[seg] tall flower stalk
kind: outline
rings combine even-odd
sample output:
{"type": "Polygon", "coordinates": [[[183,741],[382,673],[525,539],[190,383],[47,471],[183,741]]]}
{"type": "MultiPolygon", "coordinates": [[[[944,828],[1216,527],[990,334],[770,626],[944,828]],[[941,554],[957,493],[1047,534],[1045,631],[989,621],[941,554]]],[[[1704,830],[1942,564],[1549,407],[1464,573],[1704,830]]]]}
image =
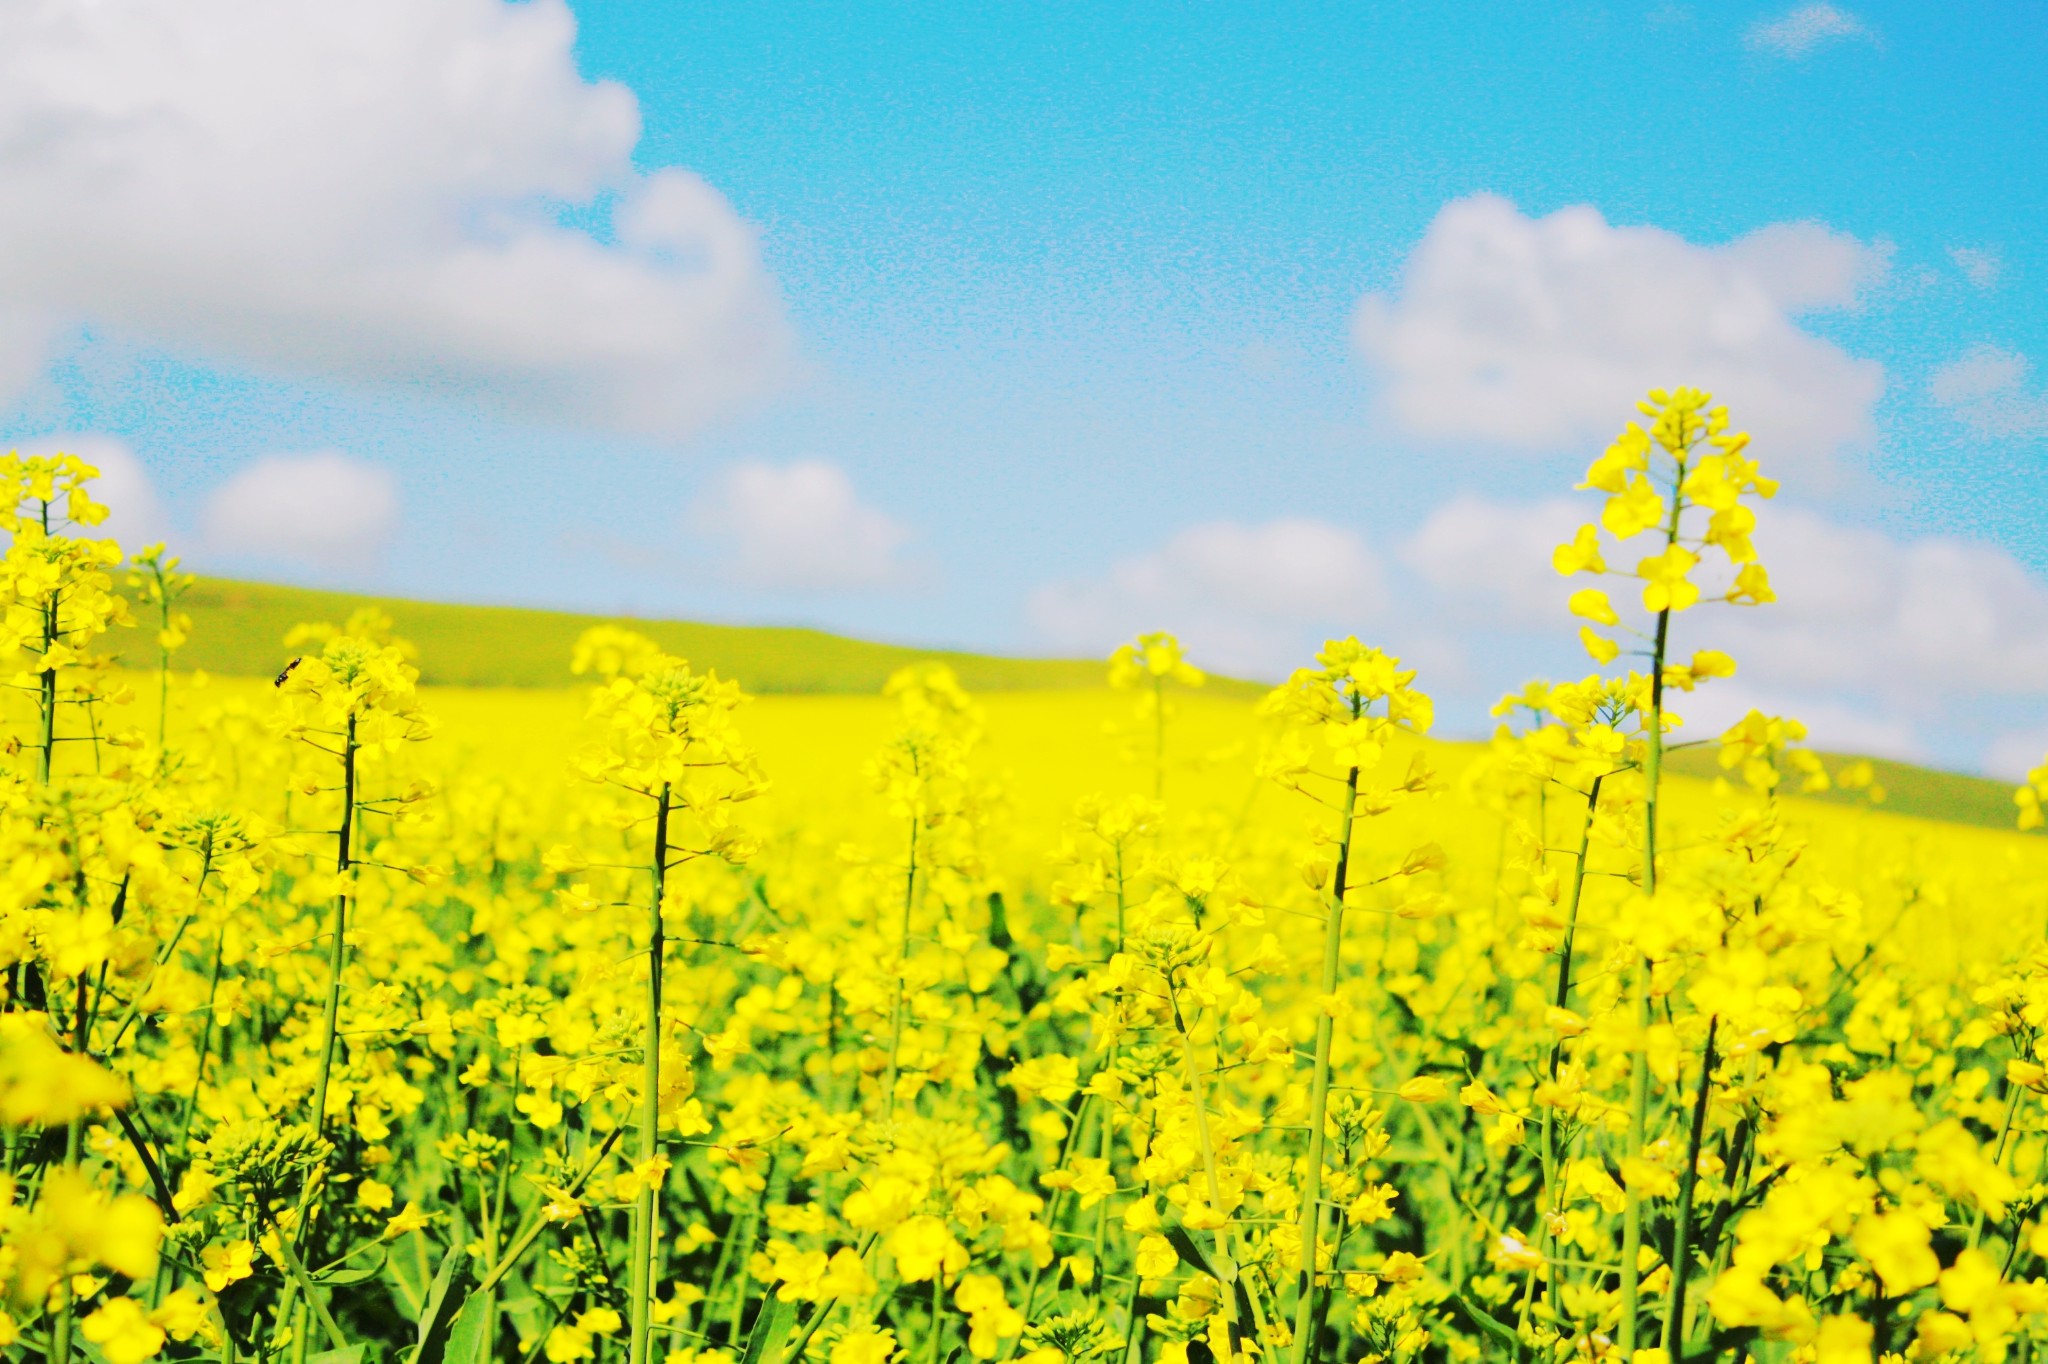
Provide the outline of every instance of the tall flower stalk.
{"type": "Polygon", "coordinates": [[[894,942],[896,967],[889,1014],[889,1035],[881,1101],[885,1122],[896,1114],[911,1000],[909,978],[920,893],[931,869],[945,859],[945,844],[964,829],[963,813],[970,799],[965,757],[980,737],[979,712],[950,669],[938,663],[900,668],[887,682],[883,692],[899,706],[900,727],[869,765],[868,775],[906,831],[901,893],[894,942]]]}
{"type": "MultiPolygon", "coordinates": [[[[298,637],[324,641],[320,652],[297,657],[276,680],[283,699],[282,730],[310,753],[326,757],[338,782],[339,808],[334,836],[333,895],[327,944],[327,975],[310,1122],[316,1133],[323,1131],[338,1042],[340,1009],[349,950],[348,934],[359,869],[356,847],[364,802],[360,786],[365,757],[393,753],[406,743],[426,739],[432,728],[418,706],[416,672],[399,646],[376,637],[379,632],[365,616],[339,631],[323,626],[298,637]]],[[[317,761],[304,783],[318,789],[325,774],[317,761]]]]}
{"type": "MultiPolygon", "coordinates": [[[[1671,618],[1702,600],[1702,588],[1692,579],[1709,547],[1719,550],[1734,573],[1718,599],[1757,605],[1773,597],[1750,537],[1757,520],[1745,497],[1770,498],[1777,489],[1743,453],[1749,436],[1728,430],[1729,414],[1698,389],[1653,390],[1639,407],[1651,426],[1630,422],[1610,448],[1593,463],[1582,486],[1608,494],[1599,524],[1619,542],[1653,531],[1661,542],[1659,552],[1640,559],[1634,570],[1650,629],[1633,632],[1647,645],[1648,674],[1631,678],[1643,729],[1640,891],[1653,914],[1659,887],[1659,846],[1667,687],[1689,690],[1701,680],[1734,673],[1733,659],[1704,650],[1682,665],[1671,662],[1671,618]],[[1686,513],[1696,509],[1710,513],[1703,527],[1688,522],[1686,513]]],[[[1636,1017],[1630,1054],[1629,1115],[1622,1164],[1625,1176],[1641,1162],[1648,1141],[1649,1073],[1646,1040],[1652,1019],[1655,961],[1639,950],[1632,961],[1628,991],[1636,1017]]],[[[1639,1335],[1643,1199],[1640,1179],[1625,1178],[1617,1343],[1624,1359],[1632,1356],[1639,1335]]],[[[1561,574],[1606,573],[1599,528],[1587,524],[1552,556],[1561,574]]],[[[1570,610],[1593,624],[1618,627],[1622,620],[1604,592],[1589,588],[1573,593],[1570,610]]],[[[1589,626],[1581,628],[1581,640],[1596,662],[1609,663],[1621,647],[1589,626]]]]}
{"type": "Polygon", "coordinates": [[[160,776],[167,771],[169,758],[167,744],[171,664],[174,653],[188,641],[192,626],[189,614],[177,608],[180,600],[195,584],[194,575],[180,571],[180,558],[166,555],[166,545],[159,543],[147,547],[132,557],[128,585],[156,612],[157,720],[156,734],[157,770],[160,776]]]}
{"type": "MultiPolygon", "coordinates": [[[[1313,668],[1299,670],[1266,700],[1264,711],[1290,722],[1289,740],[1277,752],[1273,775],[1295,790],[1326,802],[1330,799],[1309,788],[1311,779],[1335,784],[1338,821],[1334,857],[1326,873],[1312,863],[1314,880],[1328,885],[1318,983],[1319,997],[1310,1084],[1306,1169],[1302,1192],[1292,1354],[1295,1364],[1307,1364],[1316,1357],[1317,1287],[1323,1226],[1323,1196],[1331,1070],[1339,1008],[1346,896],[1352,887],[1353,836],[1360,803],[1360,774],[1378,767],[1394,730],[1426,734],[1434,714],[1429,697],[1412,689],[1415,672],[1399,668],[1399,660],[1350,639],[1328,642],[1313,668]]],[[[1428,785],[1426,768],[1412,765],[1407,778],[1372,803],[1375,813],[1391,808],[1394,796],[1418,793],[1428,785]]],[[[1411,854],[1400,870],[1411,874],[1441,861],[1425,853],[1411,854]]]]}
{"type": "MultiPolygon", "coordinates": [[[[641,1040],[640,1090],[633,1117],[635,1165],[629,1183],[635,1192],[628,1280],[630,1335],[627,1364],[648,1364],[653,1352],[653,1299],[662,1234],[661,1191],[668,1167],[662,1130],[669,1107],[687,1097],[690,1074],[679,1051],[673,1071],[663,1065],[670,1044],[664,994],[668,934],[665,921],[678,890],[677,869],[703,859],[736,864],[748,857],[752,846],[733,821],[733,807],[763,790],[752,756],[740,741],[733,714],[745,699],[735,685],[660,652],[650,641],[623,631],[592,631],[579,641],[572,668],[608,678],[593,697],[592,718],[605,724],[604,738],[576,759],[580,775],[620,790],[652,825],[645,941],[640,950],[646,974],[641,1040]]],[[[560,850],[549,857],[558,871],[589,864],[560,850]]]]}
{"type": "MultiPolygon", "coordinates": [[[[113,625],[129,623],[126,601],[114,594],[106,569],[121,557],[115,542],[66,533],[99,525],[108,509],[93,500],[88,487],[99,471],[70,454],[23,458],[13,453],[0,458],[0,531],[11,537],[0,571],[0,654],[31,654],[19,672],[31,677],[36,717],[34,783],[52,815],[59,807],[56,745],[71,736],[60,735],[59,711],[67,705],[89,709],[102,697],[93,675],[106,665],[90,653],[90,643],[113,625]]],[[[69,1050],[81,1059],[88,1053],[92,998],[88,968],[105,962],[42,962],[52,1006],[61,992],[71,997],[69,1050]]],[[[74,874],[52,877],[48,908],[84,924],[91,912],[82,860],[87,851],[74,835],[57,841],[72,851],[74,874]]],[[[71,1359],[75,1302],[70,1279],[61,1277],[51,1290],[55,1302],[47,1356],[56,1362],[71,1359]]],[[[67,1179],[79,1174],[85,1128],[82,1114],[73,1113],[64,1124],[62,1167],[67,1179]]]]}
{"type": "Polygon", "coordinates": [[[1152,748],[1153,800],[1164,799],[1167,765],[1167,725],[1170,709],[1166,684],[1171,681],[1185,687],[1201,687],[1207,675],[1186,661],[1180,642],[1172,633],[1154,632],[1139,635],[1135,640],[1118,646],[1110,658],[1109,679],[1112,688],[1138,691],[1138,721],[1149,728],[1152,748]]]}

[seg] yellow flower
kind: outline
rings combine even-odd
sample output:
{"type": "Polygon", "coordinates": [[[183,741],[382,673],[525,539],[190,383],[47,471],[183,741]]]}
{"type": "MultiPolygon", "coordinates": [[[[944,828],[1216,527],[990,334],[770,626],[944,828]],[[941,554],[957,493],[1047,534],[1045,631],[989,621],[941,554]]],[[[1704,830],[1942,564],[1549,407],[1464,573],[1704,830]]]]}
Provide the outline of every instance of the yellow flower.
{"type": "Polygon", "coordinates": [[[1573,593],[1568,602],[1568,610],[1573,614],[1605,626],[1614,626],[1620,624],[1620,618],[1612,606],[1606,593],[1596,588],[1586,588],[1573,593]]]}
{"type": "Polygon", "coordinates": [[[1136,1271],[1141,1278],[1160,1278],[1172,1272],[1180,1263],[1178,1254],[1169,1240],[1163,1237],[1149,1234],[1142,1239],[1136,1253],[1136,1271]]]}
{"type": "Polygon", "coordinates": [[[389,1209],[394,1201],[394,1192],[390,1186],[373,1179],[364,1179],[357,1187],[357,1202],[366,1209],[373,1212],[379,1212],[389,1209]]]}
{"type": "Polygon", "coordinates": [[[1381,1277],[1398,1284],[1408,1284],[1420,1281],[1426,1271],[1426,1267],[1420,1258],[1407,1251],[1397,1251],[1388,1255],[1379,1273],[1381,1277]]]}
{"type": "Polygon", "coordinates": [[[1572,541],[1553,550],[1552,563],[1555,570],[1560,576],[1570,576],[1583,572],[1603,573],[1606,567],[1600,552],[1598,529],[1590,524],[1579,527],[1572,541]]]}
{"type": "Polygon", "coordinates": [[[829,1357],[830,1364],[887,1364],[896,1352],[896,1341],[893,1331],[863,1326],[850,1331],[833,1344],[829,1357]]]}
{"type": "Polygon", "coordinates": [[[151,1321],[179,1341],[187,1341],[204,1334],[210,1341],[215,1336],[210,1308],[202,1296],[192,1288],[182,1287],[168,1294],[156,1309],[151,1312],[151,1321]]]}
{"type": "Polygon", "coordinates": [[[1974,1336],[1967,1323],[1953,1314],[1943,1311],[1922,1312],[1915,1322],[1916,1352],[1923,1358],[1940,1358],[1966,1349],[1974,1344],[1974,1336]]]}
{"type": "Polygon", "coordinates": [[[826,1297],[843,1300],[864,1297],[875,1292],[878,1287],[860,1255],[851,1248],[843,1247],[833,1253],[828,1262],[827,1268],[819,1283],[820,1293],[826,1297]]]}
{"type": "Polygon", "coordinates": [[[211,1291],[218,1293],[235,1283],[252,1276],[254,1247],[248,1239],[241,1239],[223,1246],[207,1246],[200,1252],[206,1285],[211,1291]]]}
{"type": "Polygon", "coordinates": [[[1821,1322],[1813,1343],[1815,1364],[1869,1364],[1874,1333],[1871,1324],[1855,1316],[1830,1316],[1821,1322]]]}
{"type": "Polygon", "coordinates": [[[932,1215],[920,1215],[905,1222],[890,1235],[888,1245],[896,1259],[899,1275],[905,1282],[922,1282],[942,1273],[956,1272],[969,1262],[968,1254],[957,1242],[943,1220],[932,1215]]]}
{"type": "Polygon", "coordinates": [[[1698,556],[1681,545],[1671,545],[1661,553],[1639,560],[1636,574],[1644,580],[1643,601],[1645,609],[1653,613],[1686,610],[1699,599],[1700,591],[1687,576],[1699,561],[1698,556]]]}
{"type": "Polygon", "coordinates": [[[85,1339],[98,1346],[111,1364],[138,1364],[156,1355],[165,1343],[166,1333],[151,1321],[143,1305],[128,1297],[110,1299],[80,1323],[80,1330],[85,1339]]]}
{"type": "Polygon", "coordinates": [[[1398,1097],[1408,1102],[1426,1103],[1439,1101],[1448,1095],[1448,1085],[1441,1077],[1433,1075],[1418,1075],[1402,1083],[1397,1090],[1398,1097]]]}
{"type": "Polygon", "coordinates": [[[1856,1225],[1852,1238],[1855,1249],[1876,1271],[1887,1293],[1895,1297],[1936,1282],[1941,1267],[1932,1249],[1929,1228],[1924,1220],[1906,1211],[1867,1214],[1856,1225]]]}
{"type": "Polygon", "coordinates": [[[1763,565],[1752,562],[1744,565],[1738,572],[1727,598],[1732,603],[1757,605],[1768,604],[1776,600],[1775,594],[1770,585],[1768,574],[1763,565]]]}
{"type": "Polygon", "coordinates": [[[1008,1303],[1001,1279],[993,1274],[968,1274],[963,1276],[955,1293],[955,1305],[969,1318],[969,1350],[977,1359],[995,1358],[1000,1340],[1020,1335],[1026,1324],[1023,1315],[1008,1303]]]}
{"type": "Polygon", "coordinates": [[[591,1332],[576,1326],[563,1324],[554,1327],[546,1338],[544,1345],[545,1357],[553,1364],[569,1364],[594,1357],[591,1332]]]}
{"type": "Polygon", "coordinates": [[[575,1324],[578,1329],[593,1334],[609,1334],[617,1332],[623,1325],[623,1319],[617,1311],[608,1307],[597,1307],[584,1312],[578,1316],[575,1324]]]}
{"type": "Polygon", "coordinates": [[[1619,539],[1628,539],[1662,523],[1665,513],[1663,500],[1647,477],[1636,475],[1622,492],[1610,496],[1601,514],[1601,524],[1619,539]]]}
{"type": "Polygon", "coordinates": [[[1369,1185],[1351,1202],[1346,1211],[1347,1218],[1355,1224],[1368,1225],[1390,1219],[1393,1215],[1392,1204],[1399,1195],[1397,1190],[1389,1184],[1378,1183],[1369,1185]]]}
{"type": "Polygon", "coordinates": [[[1460,1099],[1464,1106],[1481,1115],[1492,1116],[1504,1111],[1504,1103],[1484,1084],[1475,1080],[1468,1083],[1460,1092],[1460,1099]]]}

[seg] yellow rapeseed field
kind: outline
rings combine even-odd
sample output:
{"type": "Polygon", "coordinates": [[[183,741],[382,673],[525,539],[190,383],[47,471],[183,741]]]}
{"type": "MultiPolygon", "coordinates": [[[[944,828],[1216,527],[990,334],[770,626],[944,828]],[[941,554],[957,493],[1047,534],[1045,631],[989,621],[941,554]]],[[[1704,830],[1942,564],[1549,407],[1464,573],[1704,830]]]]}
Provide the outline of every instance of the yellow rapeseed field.
{"type": "MultiPolygon", "coordinates": [[[[1358,639],[1335,640],[1262,703],[1212,693],[1165,634],[1119,649],[1099,690],[969,696],[943,665],[904,668],[877,697],[749,697],[626,629],[592,629],[575,647],[576,690],[421,689],[410,648],[375,611],[294,630],[274,684],[185,672],[177,561],[94,538],[93,470],[68,457],[4,461],[5,804],[0,809],[0,1351],[18,1360],[779,1364],[1469,1361],[2026,1360],[2048,1339],[2048,840],[1886,814],[1862,764],[1829,770],[1793,718],[1752,715],[1720,735],[1682,725],[1691,698],[1739,665],[1713,648],[1717,611],[1771,608],[1749,507],[1774,489],[1706,394],[1658,391],[1587,475],[1589,521],[1555,566],[1628,585],[1571,598],[1595,672],[1504,697],[1490,743],[1436,741],[1427,680],[1358,639]],[[158,643],[156,671],[115,671],[107,639],[137,629],[158,643]],[[1711,745],[1720,781],[1668,774],[1677,744],[1711,745]],[[1863,792],[1860,807],[1801,799],[1830,785],[1863,792]]],[[[2016,824],[2038,823],[2046,769],[2018,798],[2016,824]]]]}

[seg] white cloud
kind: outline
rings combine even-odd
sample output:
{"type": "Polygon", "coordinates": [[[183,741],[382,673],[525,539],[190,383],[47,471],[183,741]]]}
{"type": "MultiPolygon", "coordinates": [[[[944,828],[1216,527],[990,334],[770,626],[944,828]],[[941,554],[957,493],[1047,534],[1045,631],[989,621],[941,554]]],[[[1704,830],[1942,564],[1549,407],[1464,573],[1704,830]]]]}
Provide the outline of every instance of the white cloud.
{"type": "Polygon", "coordinates": [[[0,304],[0,406],[4,406],[30,388],[43,372],[44,364],[57,331],[39,310],[12,308],[0,304]]]}
{"type": "Polygon", "coordinates": [[[1842,527],[1798,508],[1771,508],[1755,538],[1780,600],[1771,606],[1733,613],[1722,632],[1756,656],[1756,672],[1773,682],[1858,691],[1918,712],[1933,712],[1949,701],[1998,696],[2048,695],[2048,585],[2005,551],[1988,545],[1943,537],[1895,540],[1877,531],[1842,527]]]}
{"type": "Polygon", "coordinates": [[[1990,346],[1978,346],[1960,358],[1938,367],[1929,382],[1929,393],[1935,402],[1952,410],[1958,418],[1983,435],[2007,437],[2035,437],[2048,435],[2048,392],[2028,384],[2032,364],[2024,355],[1990,346]]]}
{"type": "Polygon", "coordinates": [[[214,361],[353,380],[397,381],[534,414],[660,434],[686,432],[774,383],[789,362],[789,333],[749,228],[718,193],[684,170],[635,171],[638,106],[621,85],[583,80],[574,66],[574,19],[563,0],[99,0],[13,0],[0,8],[0,180],[21,210],[0,214],[0,382],[20,383],[56,327],[88,326],[214,361]],[[555,220],[564,206],[599,210],[615,194],[611,241],[555,220]]]}
{"type": "Polygon", "coordinates": [[[1984,753],[1981,765],[1985,774],[2019,783],[2025,780],[2030,772],[2048,760],[2048,727],[2004,732],[1991,742],[1984,753]]]}
{"type": "Polygon", "coordinates": [[[834,464],[811,460],[779,466],[749,461],[730,467],[693,508],[696,528],[731,551],[725,570],[739,585],[772,590],[840,590],[900,586],[909,575],[900,555],[910,532],[893,518],[862,501],[847,474],[834,464]]]}
{"type": "MultiPolygon", "coordinates": [[[[2048,584],[2000,548],[1948,538],[1895,539],[1875,530],[1846,527],[1799,508],[1772,504],[1761,510],[1755,541],[1779,599],[1766,607],[1701,606],[1680,617],[1679,649],[1727,649],[1741,664],[1739,685],[1716,684],[1707,700],[1688,699],[1704,723],[1724,724],[1752,704],[1807,720],[1818,744],[1906,757],[1922,753],[1919,735],[1998,701],[2048,701],[2048,584]]],[[[1556,579],[1548,566],[1548,548],[1594,512],[1596,501],[1578,506],[1561,499],[1520,507],[1463,497],[1436,510],[1404,548],[1403,557],[1437,594],[1424,608],[1440,619],[1464,603],[1491,602],[1495,615],[1483,622],[1545,626],[1567,639],[1577,623],[1564,614],[1559,598],[1592,579],[1556,579]]],[[[1626,616],[1632,596],[1626,583],[1603,583],[1626,616]]],[[[1610,564],[1624,570],[1634,556],[1609,552],[1610,564]]]]}
{"type": "Polygon", "coordinates": [[[1306,663],[1325,635],[1353,633],[1382,612],[1386,598],[1380,562],[1355,533],[1313,519],[1281,519],[1253,525],[1218,521],[1186,528],[1153,552],[1120,560],[1100,577],[1052,584],[1033,593],[1027,610],[1034,625],[1047,643],[1064,650],[1102,653],[1139,632],[1164,629],[1176,632],[1197,661],[1229,672],[1272,677],[1306,663]]]}
{"type": "Polygon", "coordinates": [[[1866,290],[1888,278],[1893,247],[1889,242],[1862,243],[1856,238],[1811,220],[1765,225],[1719,248],[1708,248],[1762,286],[1769,298],[1788,314],[1855,308],[1866,290]]]}
{"type": "Polygon", "coordinates": [[[213,492],[202,511],[202,543],[209,558],[248,558],[322,569],[359,570],[375,565],[397,531],[400,507],[397,483],[391,472],[335,451],[264,456],[240,471],[213,492]]]}
{"type": "Polygon", "coordinates": [[[1572,587],[1551,569],[1551,552],[1589,518],[1589,507],[1582,502],[1560,497],[1525,507],[1501,504],[1463,493],[1431,513],[1401,549],[1401,559],[1449,604],[1478,607],[1489,624],[1521,626],[1559,622],[1572,587]]]}
{"type": "Polygon", "coordinates": [[[118,540],[123,550],[131,553],[166,537],[168,528],[166,517],[144,464],[127,443],[104,435],[87,433],[48,436],[20,443],[16,448],[25,456],[45,456],[58,453],[72,454],[99,470],[100,477],[89,488],[95,500],[109,507],[108,519],[85,534],[118,540]]]}
{"type": "Polygon", "coordinates": [[[2003,274],[2004,262],[2002,254],[1994,248],[1959,246],[1948,249],[1948,254],[1951,260],[1970,282],[1979,289],[1989,289],[1995,287],[2003,274]]]}
{"type": "Polygon", "coordinates": [[[1930,756],[1913,722],[1895,715],[1876,713],[1866,706],[1811,693],[1758,688],[1739,679],[1715,681],[1691,693],[1673,695],[1668,703],[1684,721],[1679,738],[1688,741],[1718,737],[1753,709],[1767,715],[1796,718],[1806,729],[1808,746],[1822,751],[1923,762],[1930,756]]]}
{"type": "Polygon", "coordinates": [[[1824,460],[1832,451],[1872,439],[1871,411],[1884,385],[1883,369],[1797,327],[1791,313],[1853,306],[1859,288],[1884,274],[1887,253],[1815,223],[1775,224],[1722,247],[1700,247],[1660,228],[1612,226],[1589,205],[1530,219],[1502,197],[1481,194],[1446,205],[1408,260],[1398,296],[1367,295],[1358,307],[1354,335],[1361,356],[1380,381],[1391,414],[1411,433],[1436,438],[1469,438],[1537,451],[1607,442],[1648,388],[1688,383],[1712,390],[1755,436],[1766,460],[1824,460]]]}
{"type": "Polygon", "coordinates": [[[1824,45],[1857,39],[1872,40],[1873,34],[1857,16],[1824,1],[1802,4],[1775,18],[1758,20],[1746,30],[1744,39],[1747,46],[1795,60],[1805,57],[1824,45]]]}

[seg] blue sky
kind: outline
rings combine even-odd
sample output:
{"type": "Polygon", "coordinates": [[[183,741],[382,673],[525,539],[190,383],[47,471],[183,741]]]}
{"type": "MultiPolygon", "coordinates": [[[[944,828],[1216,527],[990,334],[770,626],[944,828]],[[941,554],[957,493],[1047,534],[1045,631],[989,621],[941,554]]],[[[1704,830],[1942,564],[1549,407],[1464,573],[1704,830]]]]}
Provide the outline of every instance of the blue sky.
{"type": "Polygon", "coordinates": [[[1698,618],[1698,644],[1730,635],[1754,656],[1726,703],[1805,713],[1823,740],[2002,770],[2048,742],[2048,271],[2047,22],[2036,5],[1607,7],[641,5],[368,0],[344,18],[307,2],[246,22],[250,0],[120,0],[171,31],[156,51],[109,29],[0,17],[0,171],[56,208],[48,225],[0,232],[0,433],[30,443],[58,433],[133,457],[137,529],[166,534],[215,570],[442,597],[828,626],[896,639],[1028,651],[1097,650],[1127,630],[1169,624],[1221,666],[1270,674],[1332,630],[1382,639],[1433,673],[1455,723],[1526,672],[1582,670],[1538,552],[1577,473],[1629,411],[1637,366],[1700,360],[1783,477],[1783,623],[1698,618]],[[1504,368],[1525,418],[1477,412],[1470,385],[1504,368]],[[1603,336],[1603,311],[1653,308],[1641,346],[1603,336]]]}

